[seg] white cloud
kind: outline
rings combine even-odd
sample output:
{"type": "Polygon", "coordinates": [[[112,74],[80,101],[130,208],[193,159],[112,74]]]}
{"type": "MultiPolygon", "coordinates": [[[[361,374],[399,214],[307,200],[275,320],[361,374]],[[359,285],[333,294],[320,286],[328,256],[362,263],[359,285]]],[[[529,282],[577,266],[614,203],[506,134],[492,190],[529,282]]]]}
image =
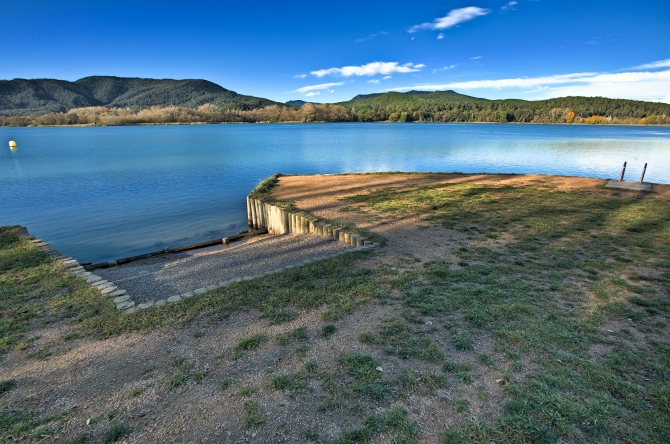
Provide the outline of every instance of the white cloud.
{"type": "Polygon", "coordinates": [[[670,67],[670,59],[666,59],[668,60],[663,60],[650,63],[641,65],[634,68],[635,69],[652,69],[659,68],[670,67]]]}
{"type": "Polygon", "coordinates": [[[435,38],[438,40],[444,39],[444,37],[445,37],[443,33],[439,33],[437,37],[435,38]]]}
{"type": "Polygon", "coordinates": [[[384,80],[390,79],[393,77],[389,75],[385,76],[381,79],[384,80]]]}
{"type": "Polygon", "coordinates": [[[379,80],[373,79],[371,80],[370,80],[366,83],[375,84],[379,84],[380,82],[379,80]]]}
{"type": "Polygon", "coordinates": [[[388,35],[388,32],[383,31],[379,31],[381,32],[370,34],[364,38],[359,38],[355,40],[355,43],[363,42],[380,36],[384,36],[388,35]]]}
{"type": "Polygon", "coordinates": [[[315,96],[320,94],[320,92],[316,91],[318,92],[309,92],[306,94],[304,95],[307,97],[315,96]]]}
{"type": "Polygon", "coordinates": [[[307,74],[299,74],[292,77],[297,78],[303,79],[307,77],[307,74]]]}
{"type": "Polygon", "coordinates": [[[292,91],[295,92],[306,93],[310,91],[321,90],[326,90],[332,88],[330,87],[340,86],[344,85],[347,82],[338,82],[334,83],[329,83],[306,86],[292,91]]]}
{"type": "Polygon", "coordinates": [[[437,18],[431,22],[427,22],[413,26],[407,31],[411,33],[424,30],[442,30],[450,28],[459,24],[460,23],[471,20],[477,17],[486,15],[490,13],[490,10],[472,6],[463,8],[451,10],[445,17],[437,18]]]}
{"type": "Polygon", "coordinates": [[[433,72],[433,73],[437,73],[438,72],[447,70],[455,68],[456,66],[455,64],[451,64],[453,65],[446,66],[442,68],[438,69],[434,69],[433,72]]]}
{"type": "Polygon", "coordinates": [[[346,77],[355,76],[371,76],[379,74],[406,73],[417,72],[426,65],[420,64],[407,63],[403,65],[399,65],[398,62],[373,62],[365,65],[357,66],[348,66],[337,68],[323,69],[311,72],[312,75],[319,77],[323,77],[327,75],[338,75],[346,77]]]}
{"type": "Polygon", "coordinates": [[[476,57],[471,57],[471,60],[478,60],[482,58],[481,56],[474,56],[476,57]]]}
{"type": "Polygon", "coordinates": [[[516,89],[515,93],[537,94],[541,92],[542,98],[557,97],[562,97],[570,95],[589,96],[601,96],[605,97],[660,101],[667,101],[667,91],[670,91],[670,70],[654,72],[643,71],[618,73],[576,73],[527,78],[518,78],[487,80],[479,80],[441,84],[417,85],[387,89],[386,91],[426,90],[443,90],[447,89],[466,90],[491,90],[516,89]]]}
{"type": "Polygon", "coordinates": [[[515,10],[515,6],[519,4],[517,3],[519,2],[512,0],[505,5],[500,8],[500,12],[503,13],[508,11],[509,10],[515,10]]]}

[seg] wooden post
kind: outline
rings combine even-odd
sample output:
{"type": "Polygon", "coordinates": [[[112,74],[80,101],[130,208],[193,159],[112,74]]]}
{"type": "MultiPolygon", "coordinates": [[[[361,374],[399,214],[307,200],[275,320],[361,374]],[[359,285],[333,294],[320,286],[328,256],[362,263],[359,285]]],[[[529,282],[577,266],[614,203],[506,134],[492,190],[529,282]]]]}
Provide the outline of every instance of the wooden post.
{"type": "Polygon", "coordinates": [[[282,234],[285,234],[289,232],[288,221],[288,211],[284,209],[281,209],[282,219],[282,234]]]}
{"type": "Polygon", "coordinates": [[[275,235],[278,234],[278,225],[277,208],[273,205],[268,205],[269,209],[270,217],[270,225],[271,229],[270,233],[275,235]]]}
{"type": "Polygon", "coordinates": [[[308,224],[309,222],[309,234],[315,234],[315,224],[313,219],[309,219],[308,224]]]}
{"type": "Polygon", "coordinates": [[[332,236],[335,241],[339,241],[340,233],[341,228],[333,228],[332,232],[332,236]]]}
{"type": "Polygon", "coordinates": [[[355,234],[351,234],[351,241],[350,245],[354,247],[358,246],[357,245],[357,240],[359,236],[360,235],[355,234]]]}
{"type": "Polygon", "coordinates": [[[253,226],[252,214],[251,209],[251,203],[250,199],[251,199],[248,195],[246,198],[247,207],[248,219],[248,226],[250,230],[253,226]]]}
{"type": "Polygon", "coordinates": [[[251,228],[256,229],[258,229],[258,221],[256,205],[256,199],[252,198],[251,202],[252,202],[251,210],[252,214],[252,224],[251,228]]]}
{"type": "Polygon", "coordinates": [[[263,213],[263,209],[264,203],[259,199],[257,199],[256,202],[257,213],[258,223],[260,229],[266,228],[266,225],[264,221],[263,213]]]}
{"type": "Polygon", "coordinates": [[[261,223],[261,227],[267,229],[267,211],[265,203],[263,201],[259,200],[258,202],[258,206],[260,215],[261,223]]]}

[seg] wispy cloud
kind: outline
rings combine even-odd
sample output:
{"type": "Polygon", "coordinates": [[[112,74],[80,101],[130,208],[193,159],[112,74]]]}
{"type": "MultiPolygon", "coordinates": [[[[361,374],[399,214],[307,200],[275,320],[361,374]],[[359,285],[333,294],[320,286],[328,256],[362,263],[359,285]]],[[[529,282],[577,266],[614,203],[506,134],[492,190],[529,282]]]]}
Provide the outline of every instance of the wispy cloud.
{"type": "Polygon", "coordinates": [[[431,72],[436,73],[438,73],[437,72],[449,70],[454,68],[458,65],[453,64],[443,67],[444,68],[435,69],[431,72]]]}
{"type": "Polygon", "coordinates": [[[379,80],[375,79],[370,79],[372,80],[368,80],[367,83],[374,84],[379,84],[380,82],[379,80]]]}
{"type": "Polygon", "coordinates": [[[442,30],[450,28],[459,24],[490,13],[490,10],[473,6],[451,10],[445,17],[437,18],[431,22],[427,22],[413,26],[407,31],[410,33],[425,30],[442,30]]]}
{"type": "Polygon", "coordinates": [[[373,62],[365,65],[357,66],[348,66],[337,68],[323,69],[311,72],[311,74],[317,77],[323,77],[327,75],[337,75],[345,77],[356,76],[372,76],[380,74],[406,73],[417,72],[424,68],[425,64],[418,64],[408,63],[401,65],[397,62],[373,62]]]}
{"type": "Polygon", "coordinates": [[[295,78],[305,79],[303,78],[305,78],[309,75],[305,74],[298,74],[293,76],[295,78]]]}
{"type": "Polygon", "coordinates": [[[636,67],[632,69],[652,69],[670,67],[670,59],[666,59],[668,60],[663,60],[645,64],[636,67]]]}
{"type": "Polygon", "coordinates": [[[389,75],[385,76],[381,79],[384,80],[390,79],[393,77],[389,75]]]}
{"type": "Polygon", "coordinates": [[[436,38],[438,40],[444,39],[445,35],[443,33],[439,33],[436,38]]]}
{"type": "Polygon", "coordinates": [[[310,97],[318,95],[320,95],[320,92],[318,91],[316,92],[309,92],[306,94],[305,95],[306,97],[310,97]]]}
{"type": "Polygon", "coordinates": [[[519,2],[512,0],[505,5],[500,8],[500,13],[504,13],[510,10],[516,10],[515,6],[519,4],[517,3],[519,2]]]}
{"type": "Polygon", "coordinates": [[[478,60],[482,58],[481,56],[474,56],[476,57],[471,57],[471,60],[478,60]]]}
{"type": "Polygon", "coordinates": [[[478,80],[440,84],[414,85],[410,86],[386,89],[385,91],[427,90],[443,90],[447,89],[466,90],[502,90],[506,89],[515,90],[525,93],[541,93],[546,97],[560,97],[570,95],[593,96],[599,96],[645,100],[668,101],[667,91],[670,91],[670,69],[656,72],[643,71],[616,73],[575,73],[526,78],[517,78],[486,80],[478,80]]]}
{"type": "Polygon", "coordinates": [[[336,86],[341,86],[347,83],[345,82],[337,82],[333,83],[327,83],[307,86],[299,88],[292,92],[307,93],[313,91],[322,90],[326,90],[336,86]]]}
{"type": "Polygon", "coordinates": [[[595,37],[594,37],[590,40],[586,42],[585,43],[585,44],[592,45],[598,45],[601,43],[600,40],[601,37],[597,36],[595,37]]]}
{"type": "Polygon", "coordinates": [[[388,32],[382,31],[378,31],[380,32],[369,34],[367,37],[355,39],[355,43],[358,43],[373,39],[380,36],[384,36],[388,35],[388,32]]]}

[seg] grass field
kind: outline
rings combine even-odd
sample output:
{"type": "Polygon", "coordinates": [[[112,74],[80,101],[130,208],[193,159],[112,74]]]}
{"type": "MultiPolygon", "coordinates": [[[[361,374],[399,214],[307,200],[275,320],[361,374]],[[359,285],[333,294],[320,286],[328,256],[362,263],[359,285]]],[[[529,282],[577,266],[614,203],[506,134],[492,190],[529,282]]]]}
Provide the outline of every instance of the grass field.
{"type": "MultiPolygon", "coordinates": [[[[185,327],[195,320],[213,323],[246,309],[256,309],[269,325],[291,322],[313,308],[321,310],[322,334],[312,338],[301,327],[275,337],[260,334],[240,339],[230,357],[232,363],[244,363],[249,355],[270,347],[291,347],[304,358],[303,368],[292,374],[267,373],[263,387],[236,386],[227,379],[214,381],[231,396],[244,398],[240,418],[250,428],[271,427],[271,412],[263,411],[261,388],[282,393],[289,399],[300,399],[315,386],[325,394],[316,414],[350,415],[359,426],[343,430],[333,442],[346,443],[385,439],[408,443],[421,441],[425,425],[410,409],[410,398],[440,399],[449,406],[453,421],[440,434],[443,443],[667,442],[670,429],[670,207],[668,200],[654,195],[605,190],[557,190],[539,181],[531,187],[434,183],[397,189],[379,189],[349,197],[347,204],[372,217],[391,218],[416,217],[428,225],[441,225],[452,233],[450,252],[423,262],[408,255],[397,259],[398,267],[375,262],[374,253],[360,253],[342,256],[253,281],[230,285],[181,303],[124,316],[107,300],[20,237],[15,229],[0,227],[0,353],[21,352],[28,359],[49,359],[51,351],[32,336],[33,329],[65,323],[76,326],[79,334],[104,339],[123,332],[185,327]],[[342,320],[369,302],[393,308],[394,314],[371,326],[358,337],[365,351],[351,350],[337,355],[334,363],[307,358],[310,347],[339,333],[342,320]],[[491,383],[503,392],[492,414],[478,414],[473,404],[492,397],[491,383]],[[401,373],[389,375],[375,369],[387,358],[403,363],[401,373]],[[383,414],[374,413],[379,406],[386,406],[383,414]]],[[[2,399],[16,389],[12,380],[0,381],[0,431],[26,441],[48,429],[53,434],[66,413],[44,417],[2,399]]],[[[204,377],[185,357],[173,362],[174,374],[166,393],[184,384],[199,384],[204,377]]],[[[124,425],[114,423],[106,440],[129,433],[124,425]]],[[[318,430],[305,430],[305,440],[327,443],[318,430]]],[[[138,390],[127,397],[142,396],[138,390]]]]}

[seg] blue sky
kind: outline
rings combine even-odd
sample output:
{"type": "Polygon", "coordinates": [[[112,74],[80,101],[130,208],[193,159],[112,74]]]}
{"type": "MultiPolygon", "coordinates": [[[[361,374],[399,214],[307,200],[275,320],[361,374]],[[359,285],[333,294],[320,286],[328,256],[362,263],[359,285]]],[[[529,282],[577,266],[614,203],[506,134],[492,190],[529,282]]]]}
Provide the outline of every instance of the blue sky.
{"type": "Polygon", "coordinates": [[[283,102],[294,98],[328,103],[347,100],[358,94],[388,91],[452,89],[465,94],[488,98],[518,98],[531,100],[570,95],[601,96],[670,102],[670,0],[620,1],[527,0],[505,1],[472,0],[431,2],[385,1],[291,2],[263,1],[249,2],[213,1],[174,2],[166,1],[0,1],[0,13],[5,31],[1,48],[0,79],[25,78],[53,78],[73,80],[92,75],[162,78],[203,78],[242,94],[259,96],[283,102]]]}

